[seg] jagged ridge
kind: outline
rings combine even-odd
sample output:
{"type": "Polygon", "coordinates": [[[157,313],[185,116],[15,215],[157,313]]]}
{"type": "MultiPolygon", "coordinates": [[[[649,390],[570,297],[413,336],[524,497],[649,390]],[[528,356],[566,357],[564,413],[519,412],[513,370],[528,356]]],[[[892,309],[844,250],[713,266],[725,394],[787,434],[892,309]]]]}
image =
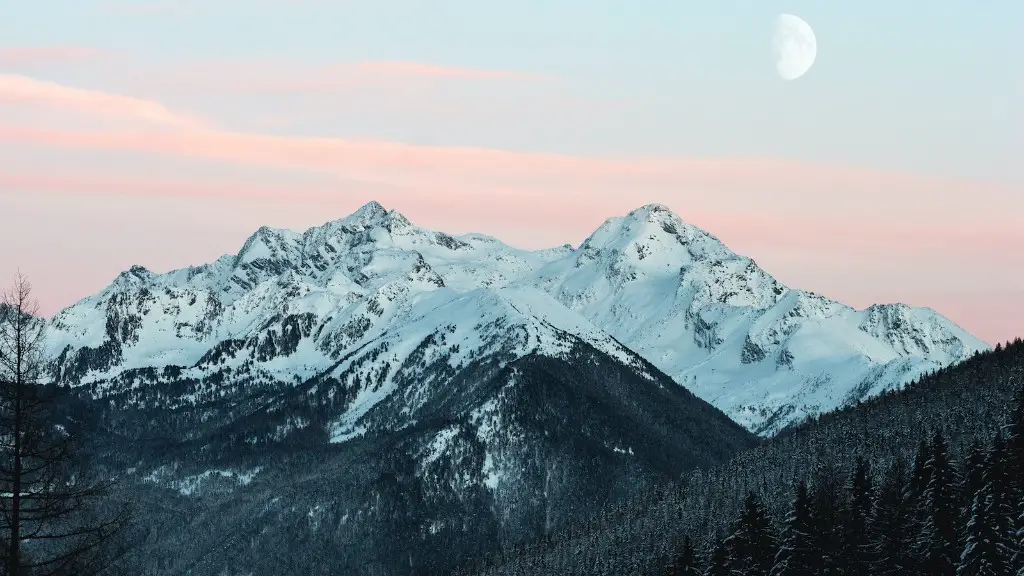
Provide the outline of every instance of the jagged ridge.
{"type": "MultiPolygon", "coordinates": [[[[533,252],[512,248],[489,236],[472,234],[455,237],[415,226],[400,214],[372,201],[350,216],[300,233],[261,227],[236,253],[209,264],[159,275],[137,266],[120,275],[107,289],[59,313],[51,321],[51,344],[59,380],[88,387],[98,397],[185,378],[197,383],[184,394],[137,395],[138,402],[185,406],[223,396],[229,386],[278,387],[310,379],[358,351],[385,342],[401,342],[411,330],[421,336],[455,326],[467,351],[488,338],[482,318],[561,330],[611,353],[621,354],[619,342],[751,430],[767,435],[801,418],[870,396],[967,357],[987,346],[933,311],[898,305],[878,305],[859,311],[814,294],[785,287],[750,259],[732,252],[715,237],[685,222],[662,205],[649,205],[607,221],[580,245],[533,252]]],[[[517,357],[532,351],[526,341],[503,342],[517,357]]]]}

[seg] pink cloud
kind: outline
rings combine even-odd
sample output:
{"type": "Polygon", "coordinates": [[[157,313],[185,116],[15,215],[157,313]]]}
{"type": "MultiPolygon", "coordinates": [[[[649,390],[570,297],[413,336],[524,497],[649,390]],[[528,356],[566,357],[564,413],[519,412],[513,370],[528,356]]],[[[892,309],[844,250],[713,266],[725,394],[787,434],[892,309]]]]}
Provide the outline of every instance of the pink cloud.
{"type": "MultiPolygon", "coordinates": [[[[240,177],[199,182],[177,173],[169,181],[147,174],[132,179],[122,173],[77,173],[64,163],[60,172],[0,167],[0,196],[33,195],[34,215],[48,212],[46,198],[118,196],[118,205],[129,202],[154,212],[146,217],[167,232],[195,228],[195,222],[171,223],[157,207],[168,203],[216,205],[240,218],[231,206],[245,204],[249,220],[231,221],[240,243],[244,231],[262,224],[303,227],[345,215],[369,199],[376,199],[424,225],[453,232],[483,231],[530,248],[580,241],[604,220],[650,202],[666,203],[686,220],[715,234],[737,251],[756,257],[763,266],[794,285],[816,289],[811,280],[831,275],[829,295],[843,299],[851,277],[877,295],[896,272],[885,268],[912,262],[914,274],[931,269],[930,284],[941,285],[971,275],[975,284],[1015,286],[1024,280],[998,260],[1003,253],[1024,250],[1024,233],[1019,226],[1019,191],[989,183],[945,181],[916,175],[766,158],[590,157],[325,137],[286,136],[220,129],[154,101],[62,86],[19,76],[0,75],[0,98],[65,109],[87,116],[124,118],[138,124],[131,130],[51,130],[0,123],[0,142],[24,154],[56,150],[119,156],[118,167],[143,156],[146,160],[223,166],[240,177]],[[271,170],[319,178],[318,184],[269,184],[261,175],[271,170]],[[284,209],[293,219],[282,222],[284,209]]],[[[164,262],[196,263],[211,255],[195,252],[207,244],[197,236],[185,252],[163,255],[164,262]]],[[[139,261],[119,261],[114,253],[103,270],[115,272],[139,261]]],[[[88,234],[87,220],[75,220],[78,214],[65,216],[83,236],[88,234]]],[[[905,294],[920,293],[922,278],[909,278],[905,294]]],[[[148,226],[130,229],[134,240],[152,233],[148,226]]],[[[159,250],[163,239],[154,236],[146,250],[159,250]]],[[[99,244],[90,253],[121,249],[99,244]]],[[[397,66],[402,73],[436,73],[397,66]]],[[[229,247],[226,237],[218,235],[220,246],[229,247]]],[[[135,257],[148,255],[138,247],[135,257]]]]}
{"type": "Polygon", "coordinates": [[[46,64],[74,62],[100,55],[101,51],[91,48],[63,46],[27,46],[23,47],[0,47],[0,69],[31,67],[46,64]]]}
{"type": "Polygon", "coordinates": [[[201,89],[206,92],[251,93],[317,93],[343,91],[370,86],[433,82],[503,82],[534,83],[553,80],[547,76],[512,70],[496,70],[395,60],[345,62],[319,66],[313,66],[272,60],[260,61],[214,61],[194,62],[164,68],[159,75],[140,80],[156,88],[201,89]]]}
{"type": "Polygon", "coordinates": [[[53,107],[103,117],[123,118],[172,127],[199,129],[205,124],[191,115],[173,112],[161,104],[154,101],[98,91],[81,89],[19,75],[0,74],[0,101],[17,102],[53,107]]]}
{"type": "Polygon", "coordinates": [[[121,197],[206,199],[211,198],[262,200],[280,200],[286,197],[289,201],[311,203],[337,200],[337,190],[324,186],[306,186],[290,184],[286,187],[264,185],[255,180],[244,182],[198,182],[186,179],[170,180],[154,178],[129,178],[116,175],[104,175],[73,173],[69,176],[66,170],[59,175],[8,171],[0,168],[0,190],[16,190],[22,192],[64,194],[87,197],[121,197]]]}
{"type": "Polygon", "coordinates": [[[427,64],[409,61],[366,61],[332,66],[325,69],[333,72],[386,76],[432,78],[476,80],[543,80],[546,76],[510,71],[490,70],[427,64]]]}
{"type": "Polygon", "coordinates": [[[1011,211],[994,214],[982,204],[966,205],[965,199],[1011,193],[993,184],[947,181],[906,174],[817,165],[778,159],[738,158],[594,158],[465,147],[423,146],[397,142],[282,136],[201,128],[158,132],[143,130],[128,132],[45,130],[0,124],[0,142],[77,150],[115,151],[217,161],[252,167],[268,167],[330,175],[346,181],[359,181],[406,188],[413,191],[443,191],[449,197],[482,195],[516,201],[557,197],[573,202],[585,201],[592,206],[625,208],[624,199],[634,200],[622,190],[642,190],[646,199],[670,204],[683,190],[691,201],[714,204],[733,203],[748,211],[821,213],[823,209],[848,216],[867,215],[873,221],[889,219],[905,226],[919,225],[935,218],[982,221],[988,226],[1016,226],[1011,211]],[[875,213],[880,202],[886,206],[884,213],[875,213]],[[922,202],[927,202],[927,213],[921,211],[922,202]]]}
{"type": "MultiPolygon", "coordinates": [[[[181,176],[175,179],[105,177],[66,170],[47,176],[0,171],[0,205],[15,224],[2,231],[29,249],[0,255],[0,270],[21,266],[47,287],[47,309],[52,311],[100,288],[133,263],[161,270],[204,262],[237,250],[246,236],[262,224],[299,230],[345,215],[372,198],[398,210],[418,224],[454,233],[487,232],[515,245],[537,248],[570,242],[576,245],[608,216],[619,216],[649,199],[637,192],[612,205],[575,202],[557,195],[524,203],[508,196],[429,194],[369,185],[261,185],[259,177],[216,182],[196,182],[181,176]],[[75,283],[65,282],[67,274],[75,278],[75,283]]],[[[997,291],[1014,285],[1013,270],[1006,270],[1003,254],[1024,249],[1022,234],[1011,229],[982,232],[970,229],[905,229],[845,221],[839,216],[814,219],[729,212],[728,207],[702,205],[693,208],[681,192],[669,205],[687,221],[715,234],[737,252],[751,256],[782,281],[860,306],[879,301],[904,301],[948,312],[966,328],[992,342],[1012,336],[1024,317],[1008,298],[1004,307],[981,306],[987,287],[997,291]],[[958,286],[956,280],[970,274],[971,280],[958,286]]]]}
{"type": "MultiPolygon", "coordinates": [[[[582,202],[577,194],[518,194],[499,189],[441,191],[428,182],[421,188],[396,187],[380,183],[268,183],[257,170],[198,181],[183,174],[163,179],[147,174],[132,178],[102,172],[84,173],[67,167],[54,174],[0,168],[0,202],[14,222],[24,221],[41,244],[27,243],[39,253],[2,255],[3,269],[18,265],[54,285],[50,306],[53,310],[102,287],[119,271],[137,262],[161,270],[207,261],[238,249],[246,236],[262,224],[299,229],[344,216],[372,198],[398,210],[420,225],[452,232],[486,232],[521,247],[538,248],[569,242],[577,245],[607,217],[618,216],[649,201],[663,201],[688,222],[715,234],[735,251],[751,256],[784,282],[862,306],[875,301],[905,301],[955,313],[955,320],[991,342],[1012,336],[1010,318],[1019,325],[1024,316],[1008,314],[1014,307],[997,310],[970,303],[984,295],[969,292],[978,286],[1011,287],[1024,282],[1017,269],[1006,267],[1003,254],[1024,251],[1024,232],[1013,226],[946,225],[914,226],[826,213],[813,215],[750,212],[728,202],[713,202],[682,190],[652,198],[641,189],[621,191],[618,196],[582,202]],[[53,269],[88,279],[88,286],[68,286],[53,269]],[[85,268],[80,264],[80,253],[96,254],[85,268]],[[69,236],[80,239],[72,246],[56,239],[69,236]],[[960,290],[960,295],[935,295],[938,290],[960,290]],[[167,247],[166,237],[189,239],[167,247]]],[[[4,233],[24,234],[9,227],[4,233]]]]}
{"type": "Polygon", "coordinates": [[[727,202],[707,202],[683,190],[654,197],[645,193],[621,194],[614,198],[605,196],[583,201],[573,190],[566,194],[550,194],[528,190],[520,192],[497,189],[449,189],[427,182],[421,187],[396,186],[383,182],[347,182],[313,184],[267,183],[256,172],[240,178],[195,180],[187,178],[129,177],[79,173],[66,169],[59,174],[44,174],[0,168],[0,189],[34,193],[73,193],[78,195],[128,197],[257,200],[309,206],[344,205],[327,214],[340,215],[373,198],[431,225],[454,231],[476,231],[479,224],[512,232],[529,228],[544,232],[515,239],[519,245],[537,248],[568,242],[578,243],[606,218],[628,212],[643,203],[659,201],[676,210],[684,220],[708,230],[740,252],[751,252],[768,245],[777,251],[842,255],[848,259],[876,260],[899,254],[940,258],[977,259],[977,254],[997,254],[1003,251],[1024,251],[1024,232],[1012,225],[992,225],[982,228],[971,222],[947,222],[947,226],[922,226],[876,219],[848,218],[841,214],[819,214],[812,217],[793,212],[752,213],[727,202]],[[545,210],[536,209],[541,202],[545,210]]]}
{"type": "Polygon", "coordinates": [[[980,199],[1021,197],[993,184],[939,180],[916,175],[766,158],[703,158],[681,157],[598,158],[456,146],[428,146],[394,142],[325,137],[291,136],[222,130],[151,100],[62,86],[21,76],[0,75],[0,100],[11,99],[71,109],[84,115],[113,116],[142,121],[137,129],[114,131],[48,129],[0,123],[0,141],[22,146],[128,153],[218,162],[255,168],[272,168],[333,176],[344,182],[361,182],[432,194],[442,189],[448,198],[486,196],[488,201],[521,202],[557,198],[603,211],[630,209],[635,197],[622,190],[642,190],[646,201],[671,204],[683,196],[690,202],[706,205],[737,205],[759,217],[780,211],[812,215],[824,212],[869,218],[865,222],[889,221],[905,228],[939,220],[969,221],[995,229],[1017,226],[1012,209],[993,214],[980,199]],[[152,130],[153,124],[174,130],[152,130]]]}

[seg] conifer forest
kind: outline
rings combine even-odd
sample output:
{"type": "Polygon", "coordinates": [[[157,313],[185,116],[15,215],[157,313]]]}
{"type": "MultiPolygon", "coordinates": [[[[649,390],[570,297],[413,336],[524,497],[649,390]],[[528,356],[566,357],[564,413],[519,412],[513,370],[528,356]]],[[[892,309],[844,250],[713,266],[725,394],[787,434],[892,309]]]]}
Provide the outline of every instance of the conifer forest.
{"type": "Polygon", "coordinates": [[[917,380],[903,389],[812,420],[787,430],[716,469],[698,470],[635,501],[610,507],[589,520],[515,551],[478,558],[462,569],[461,574],[502,575],[538,574],[706,576],[782,576],[815,575],[1024,576],[1024,343],[1018,340],[917,380]]]}

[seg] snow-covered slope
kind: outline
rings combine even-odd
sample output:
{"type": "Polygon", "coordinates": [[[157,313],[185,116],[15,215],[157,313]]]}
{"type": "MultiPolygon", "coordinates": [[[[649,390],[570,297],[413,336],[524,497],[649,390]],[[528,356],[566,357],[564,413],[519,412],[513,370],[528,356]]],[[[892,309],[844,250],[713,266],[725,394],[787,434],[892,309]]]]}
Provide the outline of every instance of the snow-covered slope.
{"type": "MultiPolygon", "coordinates": [[[[558,357],[566,334],[642,371],[631,350],[753,431],[770,434],[786,424],[907,382],[920,374],[963,359],[987,346],[933,311],[897,305],[876,306],[859,311],[813,294],[784,287],[747,257],[736,255],[711,235],[685,223],[663,206],[650,205],[606,222],[576,250],[569,246],[533,252],[513,248],[479,233],[455,237],[417,227],[401,215],[371,202],[350,216],[301,233],[261,227],[236,254],[202,266],[157,275],[139,266],[121,274],[107,289],[59,313],[51,321],[50,342],[60,380],[89,387],[97,397],[184,379],[194,383],[186,394],[139,396],[141,402],[187,405],[216,399],[226,386],[281,386],[336,370],[352,378],[381,372],[387,362],[403,366],[412,355],[447,356],[453,366],[499,350],[511,360],[532,353],[558,357]],[[387,349],[354,370],[365,350],[387,349]],[[419,347],[430,334],[432,350],[419,347]]],[[[371,408],[397,390],[393,373],[361,397],[336,425],[336,441],[359,433],[371,408]]],[[[430,382],[414,385],[423,396],[430,382]]]]}
{"type": "Polygon", "coordinates": [[[683,221],[664,206],[649,204],[622,218],[609,219],[572,254],[547,265],[536,274],[536,283],[644,357],[686,387],[755,432],[770,433],[791,422],[856,401],[914,379],[924,373],[962,360],[989,347],[934,311],[893,304],[857,310],[815,294],[783,286],[749,258],[735,254],[713,236],[683,221]]]}

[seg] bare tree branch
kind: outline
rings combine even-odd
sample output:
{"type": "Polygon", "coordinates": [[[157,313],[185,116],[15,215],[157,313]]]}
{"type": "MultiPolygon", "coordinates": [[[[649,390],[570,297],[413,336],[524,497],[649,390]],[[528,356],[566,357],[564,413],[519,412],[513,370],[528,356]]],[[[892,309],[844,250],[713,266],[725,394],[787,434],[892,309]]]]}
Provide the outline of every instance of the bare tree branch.
{"type": "Polygon", "coordinates": [[[126,508],[110,518],[95,514],[94,505],[105,497],[113,482],[95,479],[76,450],[74,439],[57,421],[56,404],[63,389],[45,383],[45,322],[38,316],[38,306],[31,296],[31,286],[26,277],[19,273],[11,287],[0,295],[0,519],[6,530],[0,531],[3,540],[0,553],[7,576],[70,575],[100,574],[112,565],[112,545],[129,523],[130,515],[126,508]]]}

